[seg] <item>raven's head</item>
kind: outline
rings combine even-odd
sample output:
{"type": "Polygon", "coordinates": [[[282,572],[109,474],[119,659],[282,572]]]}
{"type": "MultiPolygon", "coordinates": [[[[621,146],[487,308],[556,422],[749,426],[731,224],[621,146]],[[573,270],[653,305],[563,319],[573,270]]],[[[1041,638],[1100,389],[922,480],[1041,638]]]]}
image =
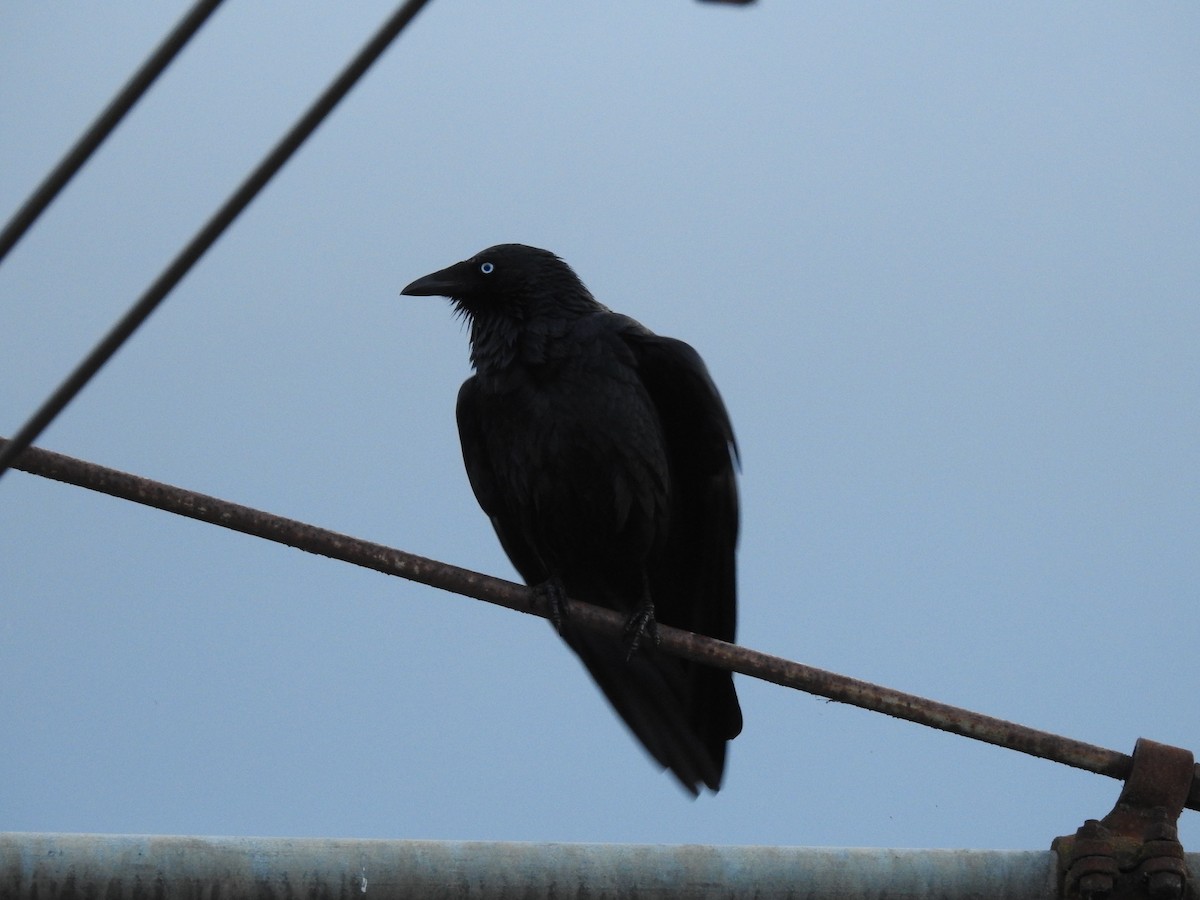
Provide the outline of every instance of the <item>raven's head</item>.
{"type": "Polygon", "coordinates": [[[482,251],[470,258],[416,280],[402,290],[403,295],[448,297],[459,311],[471,318],[512,317],[523,320],[534,316],[560,314],[574,310],[584,312],[596,309],[596,302],[569,266],[550,251],[519,244],[500,244],[482,251]]]}

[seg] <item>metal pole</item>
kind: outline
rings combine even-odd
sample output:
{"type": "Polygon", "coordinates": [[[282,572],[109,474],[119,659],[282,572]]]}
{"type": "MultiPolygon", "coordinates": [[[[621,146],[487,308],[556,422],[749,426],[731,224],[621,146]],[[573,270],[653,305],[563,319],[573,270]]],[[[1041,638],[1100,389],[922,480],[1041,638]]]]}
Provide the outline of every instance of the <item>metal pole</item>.
{"type": "Polygon", "coordinates": [[[0,477],[18,453],[30,445],[140,326],[325,119],[391,43],[429,0],[408,0],[400,6],[242,183],[133,305],[17,432],[7,446],[0,448],[0,477]]]}
{"type": "MultiPolygon", "coordinates": [[[[148,897],[166,900],[315,897],[366,900],[493,900],[555,898],[719,898],[752,897],[764,900],[882,900],[887,898],[993,898],[997,900],[1053,900],[1056,895],[1055,855],[1047,851],[894,850],[885,849],[509,843],[0,833],[0,895],[7,900],[62,900],[91,897],[119,900],[148,897]]],[[[1188,855],[1193,872],[1200,863],[1200,854],[1188,855]]]]}
{"type": "MultiPolygon", "coordinates": [[[[17,469],[189,517],[530,614],[548,616],[545,604],[538,604],[523,586],[244,506],[41,449],[29,448],[13,463],[17,469]]],[[[1118,752],[805,665],[660,624],[661,650],[704,663],[889,715],[1122,780],[1132,771],[1132,757],[1118,752]]],[[[570,615],[576,624],[620,634],[625,619],[619,613],[571,600],[570,615]]],[[[1200,768],[1197,764],[1187,807],[1200,810],[1200,768]]],[[[0,437],[0,453],[7,447],[0,437]]]]}
{"type": "Polygon", "coordinates": [[[84,134],[37,188],[0,233],[0,262],[106,138],[195,34],[223,0],[199,0],[132,77],[84,134]]]}

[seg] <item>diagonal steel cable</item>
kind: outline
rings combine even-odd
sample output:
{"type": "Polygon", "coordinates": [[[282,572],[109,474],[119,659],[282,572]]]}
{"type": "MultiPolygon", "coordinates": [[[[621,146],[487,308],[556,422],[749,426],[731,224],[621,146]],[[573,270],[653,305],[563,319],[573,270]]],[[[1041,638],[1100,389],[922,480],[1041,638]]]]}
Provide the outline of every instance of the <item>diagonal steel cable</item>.
{"type": "Polygon", "coordinates": [[[100,342],[0,451],[0,477],[5,472],[17,454],[30,445],[142,323],[296,151],[429,0],[407,0],[383,25],[263,160],[100,342]]]}
{"type": "Polygon", "coordinates": [[[60,192],[202,26],[223,0],[199,0],[168,35],[19,209],[0,233],[0,263],[60,192]]]}
{"type": "MultiPolygon", "coordinates": [[[[38,448],[28,448],[13,465],[17,469],[291,546],[296,548],[544,618],[550,613],[525,586],[247,507],[38,448]]],[[[660,624],[661,651],[934,728],[1120,780],[1127,778],[1133,766],[1130,755],[849,677],[660,624]]],[[[622,634],[625,619],[617,612],[572,600],[568,606],[572,622],[613,634],[622,634]]],[[[1187,807],[1200,811],[1200,768],[1197,764],[1187,807]]]]}

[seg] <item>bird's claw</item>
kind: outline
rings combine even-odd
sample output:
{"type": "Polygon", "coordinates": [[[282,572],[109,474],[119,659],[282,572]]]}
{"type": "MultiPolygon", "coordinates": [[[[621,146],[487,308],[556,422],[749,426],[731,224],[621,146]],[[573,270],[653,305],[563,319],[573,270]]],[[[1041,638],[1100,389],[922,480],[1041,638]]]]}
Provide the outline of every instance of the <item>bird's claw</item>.
{"type": "Polygon", "coordinates": [[[645,603],[628,620],[624,628],[624,635],[627,646],[626,660],[628,661],[639,649],[643,637],[648,636],[655,647],[659,645],[661,641],[655,616],[653,603],[645,603]]]}
{"type": "Polygon", "coordinates": [[[532,590],[536,603],[547,612],[549,618],[556,630],[561,634],[563,630],[563,626],[568,614],[567,597],[561,581],[557,578],[551,578],[534,586],[532,590]]]}

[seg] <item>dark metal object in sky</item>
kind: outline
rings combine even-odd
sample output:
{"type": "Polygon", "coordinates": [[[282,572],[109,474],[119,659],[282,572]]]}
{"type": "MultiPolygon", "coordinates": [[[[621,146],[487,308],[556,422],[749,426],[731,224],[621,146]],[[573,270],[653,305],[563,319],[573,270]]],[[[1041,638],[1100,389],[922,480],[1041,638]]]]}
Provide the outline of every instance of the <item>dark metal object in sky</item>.
{"type": "Polygon", "coordinates": [[[181,251],[131,308],[13,437],[9,445],[0,450],[0,477],[17,454],[31,444],[144,321],[315,130],[419,11],[429,0],[408,0],[386,22],[205,225],[181,251]]]}
{"type": "Polygon", "coordinates": [[[16,213],[0,234],[0,262],[52,201],[183,48],[223,0],[199,0],[128,82],[16,213]]]}

